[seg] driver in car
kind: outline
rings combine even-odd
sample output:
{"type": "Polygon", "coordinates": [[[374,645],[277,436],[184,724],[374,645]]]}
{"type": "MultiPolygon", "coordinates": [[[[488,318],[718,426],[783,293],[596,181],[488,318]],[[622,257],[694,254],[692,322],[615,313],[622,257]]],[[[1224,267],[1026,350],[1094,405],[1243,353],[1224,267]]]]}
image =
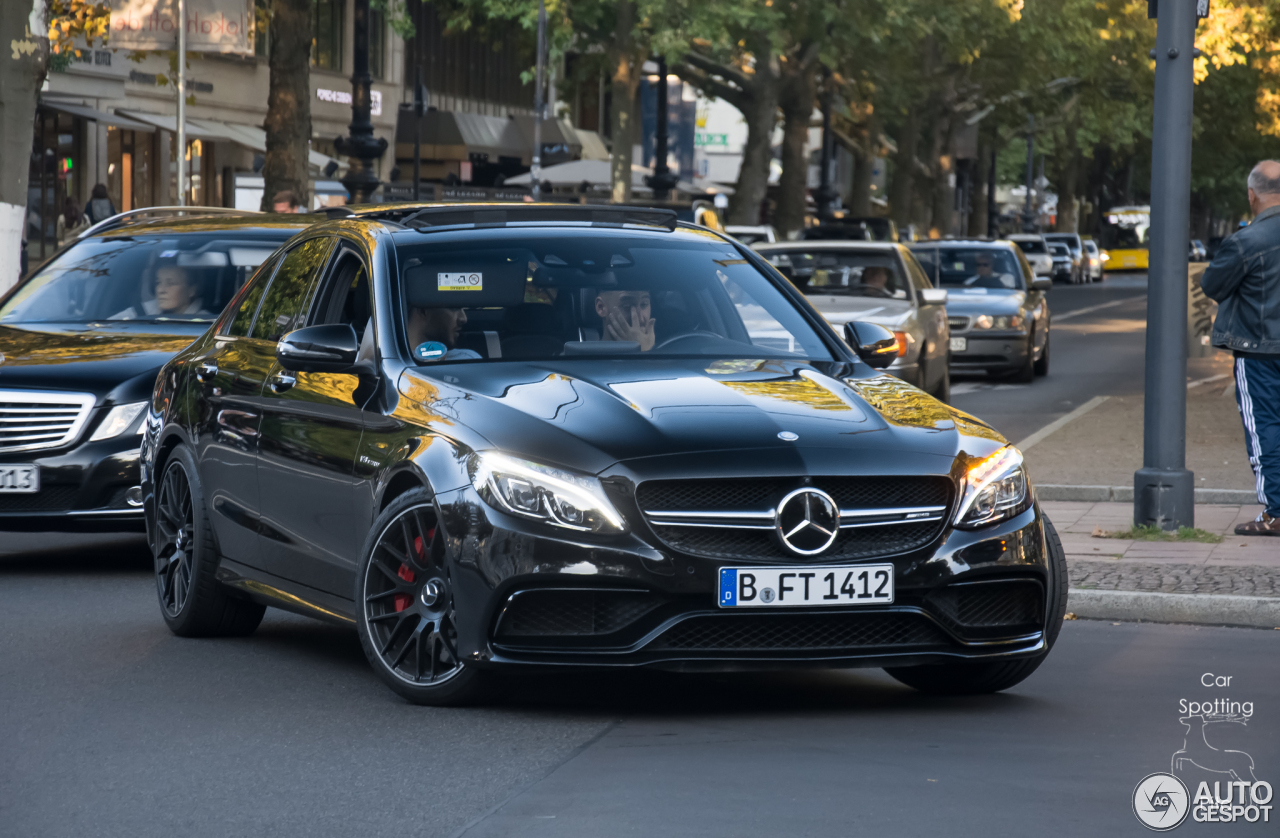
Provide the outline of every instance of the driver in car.
{"type": "Polygon", "coordinates": [[[203,300],[199,295],[198,283],[194,282],[186,270],[178,266],[170,265],[157,269],[154,291],[154,299],[143,301],[141,315],[134,306],[114,315],[109,319],[134,319],[144,316],[180,316],[211,317],[212,313],[205,310],[203,300]]]}
{"type": "Polygon", "coordinates": [[[610,290],[598,292],[595,302],[595,310],[602,322],[601,336],[603,340],[637,342],[643,352],[652,349],[655,343],[655,319],[651,315],[651,296],[648,290],[610,290]]]}
{"type": "Polygon", "coordinates": [[[873,288],[887,293],[886,288],[888,280],[888,272],[885,267],[876,266],[872,266],[864,269],[861,276],[861,283],[864,287],[873,288]]]}
{"type": "Polygon", "coordinates": [[[995,287],[1013,287],[1012,277],[1007,274],[995,275],[994,270],[994,259],[992,255],[983,253],[975,257],[976,274],[963,282],[964,286],[995,287]]]}
{"type": "Polygon", "coordinates": [[[475,351],[456,347],[462,328],[468,322],[464,308],[426,308],[410,307],[405,326],[411,347],[417,347],[426,342],[437,342],[444,345],[447,351],[435,361],[450,361],[478,359],[482,357],[475,351]]]}

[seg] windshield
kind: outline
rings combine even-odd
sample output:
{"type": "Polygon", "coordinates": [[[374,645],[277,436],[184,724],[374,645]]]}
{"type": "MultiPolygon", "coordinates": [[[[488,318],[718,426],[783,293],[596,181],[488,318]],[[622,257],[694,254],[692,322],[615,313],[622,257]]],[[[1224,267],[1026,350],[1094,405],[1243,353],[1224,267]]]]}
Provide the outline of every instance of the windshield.
{"type": "Polygon", "coordinates": [[[117,236],[91,239],[78,243],[33,276],[0,310],[0,323],[85,322],[116,320],[158,321],[163,320],[212,321],[253,272],[295,230],[286,230],[277,238],[248,237],[235,238],[226,231],[158,236],[117,236]]]}
{"type": "Polygon", "coordinates": [[[1070,250],[1067,245],[1058,243],[1052,243],[1048,246],[1050,251],[1055,257],[1070,258],[1070,250]]]}
{"type": "Polygon", "coordinates": [[[1081,242],[1075,234],[1052,234],[1046,236],[1046,240],[1052,243],[1059,243],[1064,245],[1071,251],[1077,250],[1081,248],[1081,242]]]}
{"type": "Polygon", "coordinates": [[[641,357],[648,353],[698,357],[833,360],[821,337],[777,287],[729,244],[717,238],[654,233],[603,235],[591,230],[494,230],[481,242],[472,237],[433,236],[422,243],[400,237],[397,251],[402,289],[404,327],[412,356],[417,362],[549,359],[562,356],[641,357]]]}
{"type": "Polygon", "coordinates": [[[1000,289],[1025,290],[1021,269],[1015,253],[999,248],[930,248],[913,251],[929,272],[939,278],[940,285],[1000,289]]]}
{"type": "Polygon", "coordinates": [[[1037,240],[1018,240],[1014,242],[1024,253],[1033,254],[1043,254],[1047,253],[1046,245],[1043,241],[1037,240]]]}
{"type": "Polygon", "coordinates": [[[784,251],[770,251],[764,255],[775,267],[806,295],[844,295],[908,300],[910,287],[897,255],[891,250],[868,251],[848,250],[797,249],[784,251]]]}

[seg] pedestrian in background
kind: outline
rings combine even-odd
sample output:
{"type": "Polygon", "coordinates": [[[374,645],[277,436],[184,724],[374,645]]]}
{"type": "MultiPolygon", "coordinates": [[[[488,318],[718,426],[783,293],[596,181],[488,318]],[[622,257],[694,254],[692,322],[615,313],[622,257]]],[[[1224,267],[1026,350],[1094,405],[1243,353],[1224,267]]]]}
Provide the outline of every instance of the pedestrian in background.
{"type": "Polygon", "coordinates": [[[64,200],[63,212],[57,218],[57,239],[59,243],[63,242],[69,234],[75,234],[82,227],[87,226],[87,219],[82,213],[77,202],[71,196],[67,196],[64,200]]]}
{"type": "Polygon", "coordinates": [[[85,210],[85,214],[90,222],[96,224],[118,213],[108,194],[107,188],[104,184],[100,183],[93,187],[90,200],[85,210]]]}
{"type": "Polygon", "coordinates": [[[1248,178],[1248,197],[1254,221],[1223,241],[1200,281],[1205,294],[1220,304],[1211,336],[1213,345],[1233,351],[1237,401],[1244,426],[1250,463],[1255,473],[1257,496],[1264,509],[1255,521],[1236,526],[1235,534],[1280,536],[1280,162],[1268,159],[1255,166],[1248,178]]]}
{"type": "Polygon", "coordinates": [[[277,193],[272,199],[273,212],[278,213],[301,213],[298,196],[291,190],[284,190],[277,193]]]}

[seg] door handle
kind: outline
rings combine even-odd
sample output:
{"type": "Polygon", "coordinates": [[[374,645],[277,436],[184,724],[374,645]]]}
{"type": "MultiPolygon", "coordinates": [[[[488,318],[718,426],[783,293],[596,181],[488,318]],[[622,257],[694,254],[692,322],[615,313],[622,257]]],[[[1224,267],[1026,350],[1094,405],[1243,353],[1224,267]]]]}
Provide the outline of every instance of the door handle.
{"type": "Polygon", "coordinates": [[[282,373],[278,373],[271,378],[270,386],[273,392],[278,393],[282,393],[293,387],[296,383],[296,377],[292,375],[282,373]]]}
{"type": "Polygon", "coordinates": [[[218,375],[219,369],[216,363],[206,361],[199,364],[196,368],[196,376],[199,381],[205,382],[209,379],[218,375]]]}

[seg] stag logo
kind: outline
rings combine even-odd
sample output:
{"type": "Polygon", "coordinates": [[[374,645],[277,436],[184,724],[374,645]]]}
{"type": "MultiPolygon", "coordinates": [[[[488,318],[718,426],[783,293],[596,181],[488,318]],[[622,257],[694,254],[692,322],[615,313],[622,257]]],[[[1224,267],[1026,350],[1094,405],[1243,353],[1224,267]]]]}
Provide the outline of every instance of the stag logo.
{"type": "Polygon", "coordinates": [[[1209,741],[1210,725],[1236,724],[1247,727],[1248,718],[1238,714],[1200,714],[1179,717],[1185,731],[1183,747],[1172,755],[1171,770],[1184,778],[1194,769],[1227,776],[1230,780],[1256,782],[1254,759],[1249,754],[1239,750],[1215,748],[1209,741]]]}

